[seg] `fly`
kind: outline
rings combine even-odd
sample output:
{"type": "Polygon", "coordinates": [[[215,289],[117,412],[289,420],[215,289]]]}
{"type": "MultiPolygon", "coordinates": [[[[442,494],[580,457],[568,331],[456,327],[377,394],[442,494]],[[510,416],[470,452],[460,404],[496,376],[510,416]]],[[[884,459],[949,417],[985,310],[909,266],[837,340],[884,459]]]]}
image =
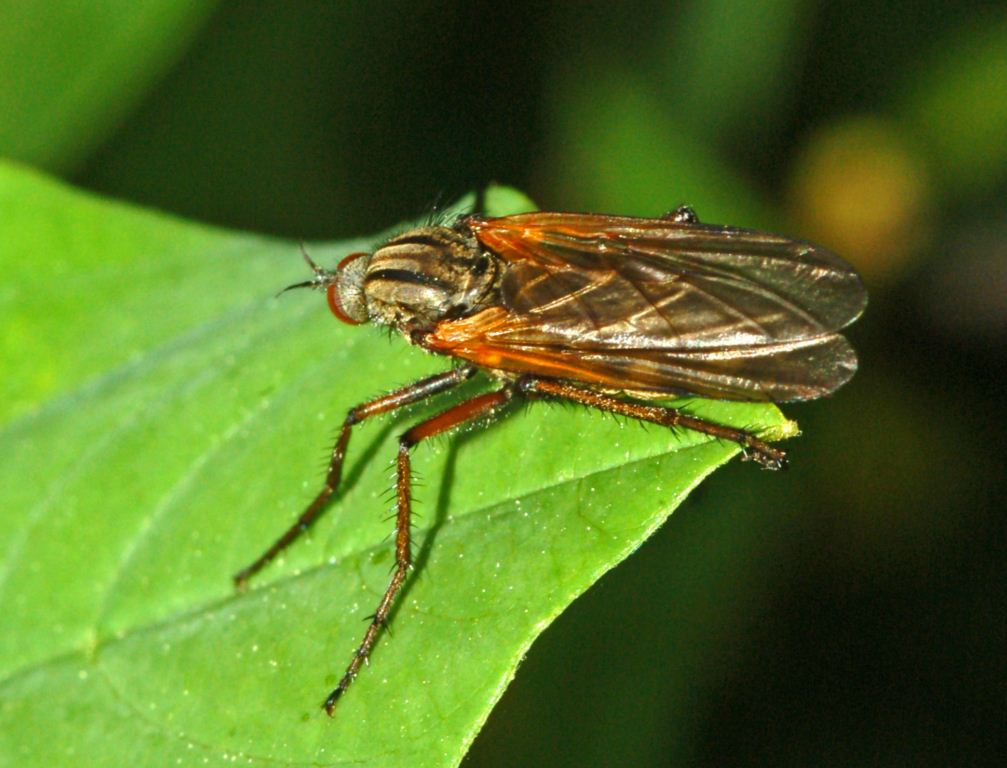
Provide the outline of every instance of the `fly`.
{"type": "Polygon", "coordinates": [[[412,565],[411,537],[410,451],[417,443],[466,423],[489,421],[515,399],[568,401],[658,425],[685,428],[740,445],[745,457],[773,470],[785,466],[785,453],[748,432],[698,418],[656,401],[686,393],[719,399],[780,402],[816,399],[834,392],[851,378],[858,367],[855,352],[839,331],[860,317],[868,298],[859,276],[844,260],[813,244],[753,230],[701,224],[691,207],[681,206],[661,218],[539,212],[492,218],[470,215],[447,226],[427,226],[395,236],[372,253],[351,253],[331,272],[304,255],[315,276],[289,288],[310,287],[324,292],[333,315],[349,324],[375,323],[397,329],[411,343],[461,364],[349,409],[336,442],[322,489],[294,523],[261,556],[233,577],[239,589],[313,523],[338,487],[352,427],[366,420],[447,392],[483,370],[498,387],[454,405],[406,430],[399,438],[396,471],[395,572],[344,675],[323,705],[329,715],[368,658],[412,565]]]}

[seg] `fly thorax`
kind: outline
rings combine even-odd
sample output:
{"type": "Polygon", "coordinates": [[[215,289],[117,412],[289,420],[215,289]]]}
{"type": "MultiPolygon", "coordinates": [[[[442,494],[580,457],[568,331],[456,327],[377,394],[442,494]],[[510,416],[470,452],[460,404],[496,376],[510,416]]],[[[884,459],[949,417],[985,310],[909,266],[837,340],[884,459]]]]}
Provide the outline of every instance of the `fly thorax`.
{"type": "Polygon", "coordinates": [[[363,280],[363,291],[371,319],[407,331],[431,329],[441,319],[463,317],[492,303],[498,291],[500,268],[498,257],[483,251],[471,233],[447,227],[428,227],[406,233],[391,240],[375,252],[368,263],[363,280]]]}

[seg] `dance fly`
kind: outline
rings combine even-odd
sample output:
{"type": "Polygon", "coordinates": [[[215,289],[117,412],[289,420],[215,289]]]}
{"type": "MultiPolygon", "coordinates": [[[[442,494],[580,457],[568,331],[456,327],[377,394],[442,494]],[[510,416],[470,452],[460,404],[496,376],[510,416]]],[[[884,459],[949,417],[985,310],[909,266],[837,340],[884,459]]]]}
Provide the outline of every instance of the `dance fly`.
{"type": "Polygon", "coordinates": [[[852,377],[858,365],[854,350],[839,332],[859,317],[866,304],[866,293],[858,274],[840,258],[811,243],[753,230],[701,224],[693,210],[683,205],[661,218],[539,212],[491,218],[471,214],[446,225],[427,226],[396,235],[372,253],[350,253],[330,272],[304,255],[315,276],[290,288],[310,287],[324,292],[333,315],[347,324],[373,323],[397,329],[408,342],[458,363],[449,370],[420,380],[349,409],[334,447],[323,488],[291,527],[257,559],[233,577],[239,588],[312,524],[338,486],[352,427],[365,420],[444,393],[482,372],[496,382],[496,389],[455,404],[404,431],[397,442],[395,569],[360,644],[340,682],[322,705],[330,715],[369,655],[412,565],[410,450],[421,441],[470,422],[485,423],[515,400],[564,400],[666,427],[685,428],[739,444],[745,457],[773,470],[785,466],[785,453],[748,432],[695,417],[660,403],[660,399],[689,394],[719,399],[780,402],[816,399],[834,392],[852,377]]]}

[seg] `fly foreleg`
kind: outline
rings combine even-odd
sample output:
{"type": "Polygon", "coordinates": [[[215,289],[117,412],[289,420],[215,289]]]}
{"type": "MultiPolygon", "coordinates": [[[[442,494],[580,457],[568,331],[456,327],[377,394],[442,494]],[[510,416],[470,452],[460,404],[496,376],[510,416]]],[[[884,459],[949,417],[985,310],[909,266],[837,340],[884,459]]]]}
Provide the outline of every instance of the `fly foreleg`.
{"type": "Polygon", "coordinates": [[[243,589],[249,578],[259,571],[310,527],[338,486],[352,427],[367,419],[423,400],[446,391],[464,382],[476,372],[474,367],[464,366],[417,381],[407,386],[349,409],[332,452],[324,486],[292,525],[265,551],[252,563],[235,574],[232,578],[237,589],[243,589]]]}

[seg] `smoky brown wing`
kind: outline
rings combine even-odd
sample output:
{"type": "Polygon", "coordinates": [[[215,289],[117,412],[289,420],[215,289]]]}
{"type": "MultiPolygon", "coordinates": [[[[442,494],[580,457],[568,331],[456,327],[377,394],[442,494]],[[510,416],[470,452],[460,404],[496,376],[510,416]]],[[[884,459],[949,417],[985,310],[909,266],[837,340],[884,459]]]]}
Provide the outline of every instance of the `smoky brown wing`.
{"type": "Polygon", "coordinates": [[[800,342],[745,347],[675,352],[670,350],[614,347],[577,348],[545,344],[515,344],[506,340],[521,323],[501,308],[493,308],[461,320],[442,322],[423,342],[431,350],[464,359],[484,367],[514,373],[558,378],[655,397],[690,393],[714,398],[780,402],[813,399],[832,392],[848,380],[857,369],[855,352],[840,334],[832,334],[800,342]]]}
{"type": "Polygon", "coordinates": [[[746,346],[803,340],[840,330],[858,317],[866,303],[866,294],[857,273],[837,256],[809,243],[744,229],[681,224],[669,220],[566,214],[534,213],[488,220],[475,229],[478,239],[513,265],[502,284],[505,307],[532,320],[527,331],[540,326],[549,337],[577,347],[614,342],[624,346],[681,350],[746,346]]]}
{"type": "MultiPolygon", "coordinates": [[[[499,368],[549,375],[629,390],[658,393],[689,392],[720,397],[777,401],[815,398],[839,388],[856,371],[856,354],[837,331],[856,319],[867,299],[858,275],[841,259],[808,243],[749,230],[620,217],[539,213],[470,222],[480,241],[510,263],[502,288],[503,315],[467,328],[473,335],[450,353],[487,365],[476,357],[499,357],[499,368]]],[[[442,333],[460,340],[460,327],[442,333]]]]}

